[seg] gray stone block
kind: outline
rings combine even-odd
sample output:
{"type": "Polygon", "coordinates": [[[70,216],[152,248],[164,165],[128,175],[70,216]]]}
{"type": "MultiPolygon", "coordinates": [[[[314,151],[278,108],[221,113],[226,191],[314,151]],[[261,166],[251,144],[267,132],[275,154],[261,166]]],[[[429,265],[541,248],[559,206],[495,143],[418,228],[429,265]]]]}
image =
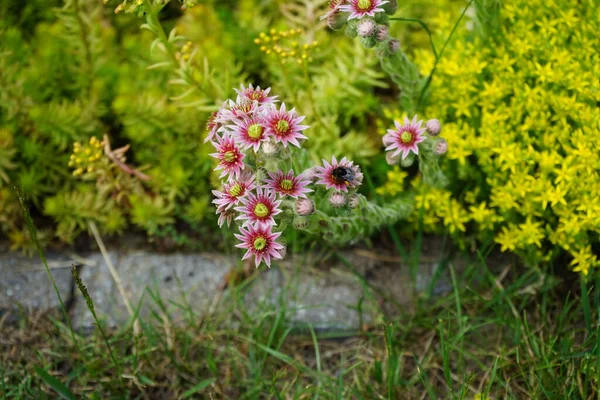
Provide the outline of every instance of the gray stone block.
{"type": "MultiPolygon", "coordinates": [[[[58,297],[45,268],[39,257],[26,257],[18,253],[9,252],[0,256],[0,310],[12,310],[22,307],[28,311],[44,312],[60,306],[58,297]]],[[[52,255],[48,255],[47,260],[59,292],[64,302],[68,303],[71,296],[72,283],[71,268],[72,261],[66,257],[52,255]]]]}
{"type": "MultiPolygon", "coordinates": [[[[164,322],[160,320],[168,315],[174,323],[178,323],[191,312],[202,315],[210,306],[234,260],[224,256],[211,254],[183,254],[161,255],[141,251],[120,255],[114,253],[110,255],[133,309],[139,308],[139,312],[146,322],[164,322]]],[[[85,266],[80,275],[83,282],[87,287],[98,315],[109,326],[113,327],[126,325],[130,317],[116,285],[101,255],[95,255],[96,266],[85,266]]],[[[75,327],[86,328],[94,325],[93,317],[78,289],[72,318],[75,327]]]]}

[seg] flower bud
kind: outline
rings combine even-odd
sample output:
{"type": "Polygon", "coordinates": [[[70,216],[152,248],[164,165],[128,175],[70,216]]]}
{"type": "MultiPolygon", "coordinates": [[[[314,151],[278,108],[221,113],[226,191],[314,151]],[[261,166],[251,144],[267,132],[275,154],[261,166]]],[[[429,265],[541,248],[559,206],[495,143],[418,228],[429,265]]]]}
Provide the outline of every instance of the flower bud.
{"type": "Polygon", "coordinates": [[[309,199],[305,198],[301,198],[297,200],[296,199],[295,207],[297,215],[302,216],[307,216],[313,214],[315,210],[315,205],[313,201],[309,199]]]}
{"type": "Polygon", "coordinates": [[[269,141],[263,142],[261,145],[262,152],[267,156],[273,156],[277,154],[278,153],[278,149],[277,144],[270,140],[269,141]]]}
{"type": "Polygon", "coordinates": [[[389,30],[388,26],[384,25],[378,25],[375,31],[375,37],[378,42],[382,42],[386,40],[389,36],[389,30]]]}
{"type": "Polygon", "coordinates": [[[344,26],[347,20],[347,15],[344,14],[338,11],[333,11],[335,12],[330,13],[328,17],[327,18],[327,24],[329,28],[335,31],[341,30],[344,26]]]}
{"type": "Polygon", "coordinates": [[[386,162],[391,166],[397,165],[400,160],[401,154],[393,155],[395,153],[392,151],[388,151],[386,154],[386,162]]]}
{"type": "Polygon", "coordinates": [[[348,197],[348,204],[349,208],[354,209],[358,207],[360,203],[361,196],[358,194],[355,193],[349,196],[348,197]]]}
{"type": "Polygon", "coordinates": [[[393,38],[389,40],[387,44],[389,54],[392,55],[397,53],[400,49],[400,41],[397,39],[393,38]]]}
{"type": "Polygon", "coordinates": [[[441,124],[439,120],[437,119],[431,119],[427,121],[425,126],[428,133],[432,136],[436,136],[440,134],[441,130],[441,124]]]}
{"type": "Polygon", "coordinates": [[[394,142],[393,137],[390,133],[386,134],[382,137],[382,141],[384,146],[387,147],[393,144],[394,142]]]}
{"type": "Polygon", "coordinates": [[[356,25],[348,23],[346,26],[345,33],[349,38],[354,38],[358,36],[358,34],[356,30],[356,25]]]}
{"type": "Polygon", "coordinates": [[[310,222],[308,218],[304,216],[295,216],[293,220],[293,226],[297,229],[303,230],[305,229],[309,226],[309,222],[310,222]]]}
{"type": "Polygon", "coordinates": [[[415,158],[414,153],[410,153],[406,158],[401,160],[400,163],[401,166],[406,168],[412,166],[412,165],[414,162],[415,158]]]}
{"type": "Polygon", "coordinates": [[[433,153],[439,156],[446,154],[448,150],[448,143],[445,139],[441,138],[440,139],[436,141],[433,147],[433,153]]]}
{"type": "Polygon", "coordinates": [[[318,169],[317,167],[311,167],[304,171],[302,174],[304,177],[312,182],[316,182],[317,179],[318,169]]]}
{"type": "Polygon", "coordinates": [[[375,32],[377,26],[376,25],[374,21],[370,19],[362,19],[358,24],[357,28],[357,32],[359,36],[364,37],[368,37],[372,36],[375,32]]]}
{"type": "Polygon", "coordinates": [[[377,42],[375,38],[370,36],[368,37],[361,37],[361,39],[360,40],[362,45],[366,48],[372,48],[376,46],[377,42]]]}
{"type": "Polygon", "coordinates": [[[283,248],[279,250],[278,251],[281,256],[281,259],[285,258],[287,254],[287,246],[285,244],[281,243],[283,246],[283,248]]]}
{"type": "Polygon", "coordinates": [[[393,15],[397,12],[398,6],[397,0],[388,0],[388,2],[382,6],[383,9],[385,13],[389,15],[393,15]]]}
{"type": "Polygon", "coordinates": [[[336,208],[343,207],[346,203],[346,198],[344,194],[339,192],[337,192],[332,194],[329,198],[329,202],[332,206],[336,208]]]}

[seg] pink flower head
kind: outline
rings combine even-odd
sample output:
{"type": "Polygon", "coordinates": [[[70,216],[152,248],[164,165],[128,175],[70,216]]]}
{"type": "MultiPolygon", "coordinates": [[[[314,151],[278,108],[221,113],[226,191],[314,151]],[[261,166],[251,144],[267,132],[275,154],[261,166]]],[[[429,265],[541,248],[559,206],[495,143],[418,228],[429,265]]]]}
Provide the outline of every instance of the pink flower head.
{"type": "Polygon", "coordinates": [[[423,121],[417,120],[417,116],[414,116],[412,120],[409,120],[406,116],[404,119],[404,125],[397,121],[394,121],[396,129],[392,129],[388,130],[388,134],[384,136],[384,143],[387,143],[386,151],[390,151],[395,150],[391,156],[397,156],[402,152],[402,159],[405,159],[411,151],[416,154],[418,154],[418,144],[427,139],[424,135],[425,129],[421,127],[423,121]]]}
{"type": "Polygon", "coordinates": [[[277,193],[283,196],[289,196],[295,199],[302,197],[306,198],[306,194],[313,191],[306,186],[311,183],[302,174],[298,176],[294,176],[293,170],[289,170],[287,174],[280,171],[273,173],[269,172],[269,178],[265,179],[268,188],[272,189],[277,193]]]}
{"type": "Polygon", "coordinates": [[[388,1],[376,0],[348,0],[348,4],[342,5],[338,9],[344,12],[349,12],[351,13],[348,19],[360,19],[366,16],[374,17],[376,12],[384,12],[384,8],[378,8],[383,5],[388,3],[388,1]]]}
{"type": "Polygon", "coordinates": [[[254,176],[246,172],[242,172],[239,177],[239,178],[231,180],[224,185],[222,193],[213,189],[212,193],[216,198],[212,201],[217,207],[218,210],[228,210],[233,206],[239,204],[241,198],[247,195],[248,192],[256,187],[254,180],[254,176]]]}
{"type": "Polygon", "coordinates": [[[305,116],[297,116],[295,109],[288,111],[286,111],[285,103],[283,103],[278,111],[275,106],[271,106],[265,116],[267,130],[267,134],[273,136],[276,142],[281,142],[285,148],[287,146],[288,142],[300,148],[300,145],[297,139],[308,139],[300,132],[309,128],[307,125],[300,125],[298,124],[304,120],[305,116]]]}
{"type": "Polygon", "coordinates": [[[251,83],[247,88],[241,85],[241,89],[235,89],[236,93],[241,97],[249,100],[258,102],[259,105],[275,103],[277,96],[267,96],[272,88],[268,88],[263,90],[258,85],[255,89],[251,83]]]}
{"type": "Polygon", "coordinates": [[[247,98],[238,96],[235,103],[231,100],[226,101],[222,107],[219,114],[219,118],[218,122],[222,124],[228,124],[234,121],[245,117],[249,117],[255,114],[259,107],[258,101],[253,101],[247,98]]]}
{"type": "Polygon", "coordinates": [[[360,186],[362,183],[363,175],[360,171],[359,167],[354,165],[353,162],[348,160],[344,157],[338,162],[334,156],[330,165],[326,160],[323,160],[324,167],[318,167],[319,169],[317,176],[317,184],[325,185],[327,189],[333,188],[337,190],[347,192],[349,188],[354,188],[360,186]]]}
{"type": "Polygon", "coordinates": [[[208,133],[207,137],[205,138],[204,143],[206,143],[209,141],[213,141],[218,132],[222,125],[218,122],[220,109],[219,111],[214,111],[210,116],[208,120],[206,125],[208,133]]]}
{"type": "Polygon", "coordinates": [[[266,133],[266,126],[264,121],[257,113],[251,117],[245,116],[239,119],[234,120],[234,125],[229,125],[228,128],[234,135],[237,141],[242,148],[247,148],[252,147],[256,153],[258,152],[261,142],[268,140],[268,137],[266,133]]]}
{"type": "Polygon", "coordinates": [[[281,201],[276,199],[274,190],[268,189],[264,190],[260,187],[258,187],[255,194],[251,192],[245,197],[240,199],[242,206],[237,207],[234,209],[242,214],[235,219],[244,221],[242,226],[253,225],[265,227],[272,225],[276,225],[274,218],[277,215],[282,212],[280,208],[281,201]]]}
{"type": "Polygon", "coordinates": [[[281,236],[281,232],[272,232],[272,227],[268,225],[266,226],[254,226],[250,225],[247,229],[240,227],[240,234],[235,234],[236,238],[242,242],[235,247],[248,249],[242,258],[244,261],[254,255],[255,257],[255,266],[258,267],[263,260],[269,268],[271,264],[271,258],[276,259],[283,259],[281,252],[285,247],[275,240],[281,236]]]}
{"type": "Polygon", "coordinates": [[[212,142],[218,152],[209,155],[220,160],[219,164],[214,170],[223,170],[220,176],[221,178],[229,174],[233,177],[237,177],[244,168],[243,160],[245,156],[236,145],[233,139],[226,135],[222,137],[216,134],[217,143],[212,142]]]}

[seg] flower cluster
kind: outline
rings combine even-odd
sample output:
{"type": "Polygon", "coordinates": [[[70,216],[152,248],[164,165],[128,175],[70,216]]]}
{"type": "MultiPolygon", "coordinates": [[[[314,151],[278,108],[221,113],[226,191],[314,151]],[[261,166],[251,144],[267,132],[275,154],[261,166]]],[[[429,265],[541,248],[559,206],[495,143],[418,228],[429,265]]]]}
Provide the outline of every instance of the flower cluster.
{"type": "Polygon", "coordinates": [[[391,37],[389,33],[389,25],[388,16],[396,13],[398,7],[397,0],[329,0],[329,11],[320,19],[326,19],[329,27],[333,30],[340,30],[346,26],[346,34],[352,37],[359,36],[363,45],[367,48],[378,46],[380,50],[381,55],[389,55],[397,53],[400,47],[400,42],[396,39],[391,37]]]}
{"type": "MultiPolygon", "coordinates": [[[[412,182],[418,192],[416,206],[424,205],[423,223],[427,230],[436,231],[442,228],[459,234],[454,239],[464,240],[464,231],[475,232],[479,239],[496,241],[502,251],[512,251],[522,256],[529,265],[550,261],[562,253],[570,255],[572,268],[586,275],[600,264],[596,251],[600,229],[600,166],[599,162],[600,96],[600,66],[596,49],[600,47],[600,39],[595,28],[600,21],[592,0],[556,2],[537,0],[515,0],[502,8],[498,40],[484,41],[463,28],[438,64],[426,113],[440,116],[445,120],[444,133],[453,146],[442,166],[455,172],[448,190],[426,187],[420,180],[412,182]]],[[[447,0],[438,0],[437,14],[430,25],[436,27],[434,40],[450,31],[455,18],[449,15],[447,0]]],[[[415,53],[425,75],[432,69],[435,61],[427,48],[415,53]]],[[[395,186],[389,182],[379,189],[383,192],[395,186]]]]}
{"type": "Polygon", "coordinates": [[[311,51],[318,47],[318,41],[313,41],[310,43],[300,43],[299,38],[304,32],[302,29],[278,30],[273,28],[267,33],[261,32],[258,38],[254,39],[254,43],[260,46],[260,50],[267,55],[275,55],[283,62],[289,59],[294,60],[299,64],[312,61],[311,51]]]}
{"type": "MultiPolygon", "coordinates": [[[[208,133],[205,141],[210,141],[217,151],[210,155],[217,160],[216,171],[221,171],[220,178],[226,178],[220,190],[213,191],[219,226],[230,225],[234,220],[239,226],[239,234],[234,234],[240,242],[237,246],[246,250],[243,260],[254,256],[256,267],[263,261],[269,267],[272,260],[282,259],[285,253],[285,246],[279,241],[283,227],[291,224],[298,229],[309,229],[311,215],[315,214],[317,198],[308,198],[317,193],[322,197],[329,197],[330,206],[338,208],[347,205],[347,196],[355,192],[362,182],[363,176],[358,166],[345,158],[338,161],[334,156],[331,162],[323,160],[323,166],[313,166],[300,172],[294,160],[298,158],[292,152],[302,152],[301,143],[308,138],[302,132],[310,127],[302,124],[305,116],[299,116],[294,108],[290,109],[284,103],[278,104],[277,96],[270,96],[270,88],[264,89],[250,85],[237,90],[237,100],[227,100],[220,109],[211,116],[207,126],[208,133]],[[316,189],[316,185],[321,185],[324,189],[316,189]]],[[[352,207],[349,201],[347,207],[352,207]]]]}
{"type": "Polygon", "coordinates": [[[94,136],[92,136],[87,144],[82,145],[78,142],[74,142],[73,152],[70,157],[68,165],[69,167],[74,168],[73,175],[76,176],[82,175],[85,173],[93,173],[98,169],[98,165],[103,157],[104,153],[103,146],[104,148],[104,142],[99,140],[94,136]]]}

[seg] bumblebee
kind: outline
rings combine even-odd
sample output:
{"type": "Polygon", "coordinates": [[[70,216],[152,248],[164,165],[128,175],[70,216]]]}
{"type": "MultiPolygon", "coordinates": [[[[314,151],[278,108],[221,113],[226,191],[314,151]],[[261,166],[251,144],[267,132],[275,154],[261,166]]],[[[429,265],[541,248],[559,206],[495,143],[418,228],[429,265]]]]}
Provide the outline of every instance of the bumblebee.
{"type": "Polygon", "coordinates": [[[331,174],[334,181],[338,184],[343,184],[349,186],[355,178],[355,173],[353,169],[348,167],[342,166],[338,166],[334,168],[331,174]]]}

